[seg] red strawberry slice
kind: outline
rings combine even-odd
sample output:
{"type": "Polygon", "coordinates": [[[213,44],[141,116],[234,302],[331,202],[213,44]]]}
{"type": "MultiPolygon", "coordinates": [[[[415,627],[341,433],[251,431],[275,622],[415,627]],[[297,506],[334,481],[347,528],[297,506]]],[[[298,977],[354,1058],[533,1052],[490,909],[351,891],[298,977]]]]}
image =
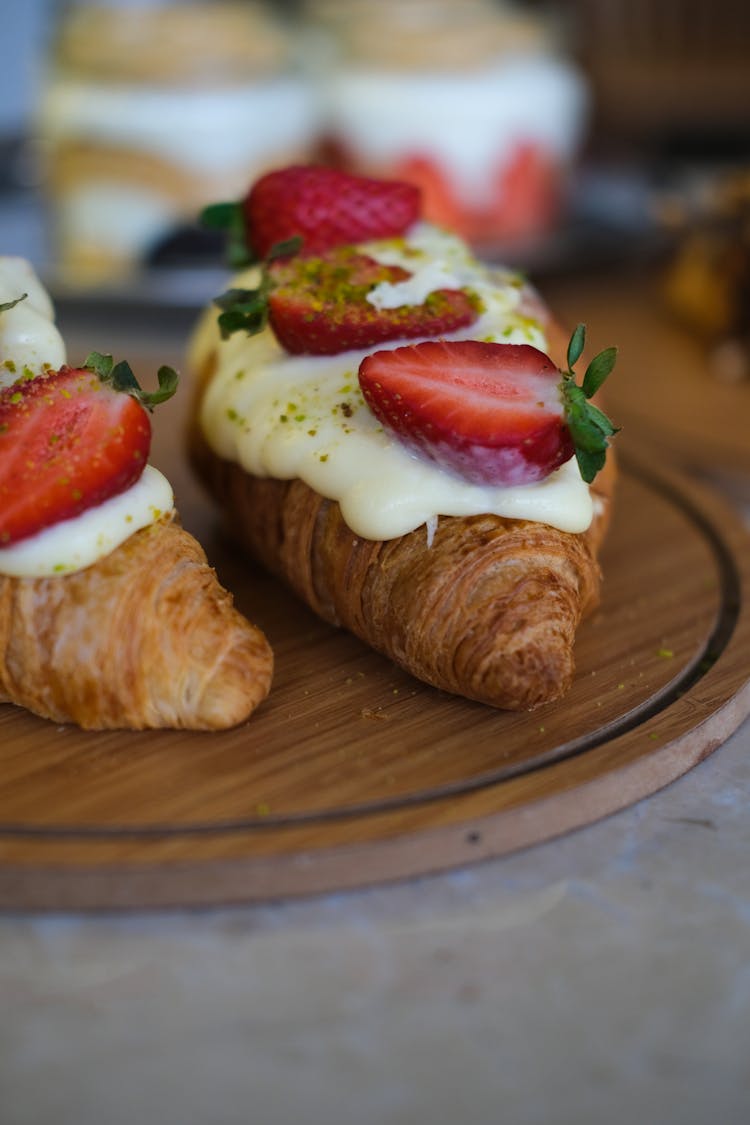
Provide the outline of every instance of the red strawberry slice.
{"type": "Polygon", "coordinates": [[[351,349],[360,349],[391,340],[440,335],[468,326],[478,318],[477,301],[462,290],[443,289],[432,292],[422,304],[380,310],[367,300],[367,295],[379,282],[401,282],[411,275],[401,267],[383,265],[349,247],[340,247],[316,258],[295,258],[278,260],[270,264],[272,287],[269,299],[269,320],[278,340],[287,351],[294,354],[335,354],[351,349]]]}
{"type": "Polygon", "coordinates": [[[318,253],[333,247],[373,239],[401,236],[420,216],[420,191],[414,185],[396,181],[384,181],[356,176],[323,166],[293,166],[265,174],[256,182],[242,203],[249,240],[256,255],[263,259],[275,244],[299,236],[303,238],[302,254],[318,253]]]}
{"type": "Polygon", "coordinates": [[[359,368],[359,380],[365,399],[377,418],[403,441],[442,466],[474,483],[505,486],[524,484],[542,479],[573,455],[574,447],[564,420],[560,389],[561,373],[545,354],[531,346],[467,341],[431,341],[375,353],[365,358],[359,368]]]}
{"type": "Polygon", "coordinates": [[[7,387],[0,394],[0,547],[16,543],[52,525],[72,517],[126,489],[141,476],[150,450],[151,428],[147,413],[135,398],[103,384],[94,370],[64,367],[58,371],[7,387]]]}
{"type": "Polygon", "coordinates": [[[404,157],[397,165],[395,171],[402,179],[418,186],[421,192],[423,217],[429,221],[450,231],[464,238],[468,237],[466,208],[458,197],[447,173],[438,161],[429,156],[417,154],[404,157]]]}

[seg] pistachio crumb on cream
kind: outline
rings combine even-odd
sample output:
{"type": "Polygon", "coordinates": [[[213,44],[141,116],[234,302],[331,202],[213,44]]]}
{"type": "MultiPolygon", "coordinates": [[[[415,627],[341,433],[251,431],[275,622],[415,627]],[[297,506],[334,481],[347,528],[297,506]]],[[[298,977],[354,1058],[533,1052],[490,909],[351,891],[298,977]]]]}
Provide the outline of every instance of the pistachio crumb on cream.
{"type": "Polygon", "coordinates": [[[59,522],[28,538],[8,547],[0,548],[0,573],[18,577],[43,577],[66,574],[85,568],[111,552],[138,530],[155,522],[173,509],[173,494],[170,484],[162,474],[148,464],[138,481],[128,489],[71,519],[59,522]]]}
{"type": "Polygon", "coordinates": [[[65,362],[65,349],[61,336],[54,323],[54,314],[51,301],[29,262],[19,257],[0,256],[0,305],[24,297],[13,307],[0,312],[0,387],[11,385],[21,376],[32,377],[41,373],[46,369],[56,369],[65,362]]]}
{"type": "MultiPolygon", "coordinates": [[[[139,479],[130,488],[73,518],[60,522],[10,546],[0,547],[0,574],[16,577],[47,577],[67,574],[88,566],[104,557],[137,531],[172,512],[175,501],[170,484],[159,471],[148,464],[139,479]]],[[[0,303],[11,302],[26,294],[22,301],[0,313],[0,388],[60,367],[66,362],[65,344],[54,323],[54,310],[51,300],[29,262],[19,257],[0,256],[0,303]]]]}
{"type": "MultiPolygon", "coordinates": [[[[475,485],[416,455],[382,427],[363,400],[357,381],[358,366],[368,353],[419,342],[398,340],[369,349],[322,356],[287,354],[269,329],[253,337],[238,333],[222,341],[213,310],[205,315],[193,343],[193,364],[200,370],[215,352],[218,366],[205,391],[200,421],[213,452],[258,477],[300,478],[318,493],[340,503],[344,519],[355,534],[368,539],[391,539],[426,524],[430,541],[437,516],[488,514],[543,522],[569,532],[583,532],[594,514],[591,497],[574,458],[541,482],[514,487],[475,485]]],[[[420,303],[436,288],[466,288],[477,300],[480,316],[470,327],[445,335],[445,339],[477,339],[490,342],[530,344],[546,351],[547,343],[542,324],[534,315],[534,302],[519,275],[487,268],[476,260],[461,240],[426,223],[417,223],[405,238],[362,243],[358,249],[384,264],[404,266],[413,275],[403,282],[377,285],[367,297],[377,308],[420,303]]],[[[241,287],[252,283],[249,272],[234,282],[241,287]]]]}

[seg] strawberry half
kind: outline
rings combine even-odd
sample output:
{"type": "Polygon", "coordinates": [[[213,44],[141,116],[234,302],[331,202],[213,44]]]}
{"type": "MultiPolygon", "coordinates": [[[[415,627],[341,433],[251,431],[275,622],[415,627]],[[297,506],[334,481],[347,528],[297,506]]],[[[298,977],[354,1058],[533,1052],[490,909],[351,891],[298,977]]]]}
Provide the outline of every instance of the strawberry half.
{"type": "Polygon", "coordinates": [[[360,349],[391,340],[444,334],[469,325],[478,318],[477,302],[463,290],[442,289],[431,293],[422,304],[380,310],[366,299],[368,294],[379,282],[404,282],[411,274],[401,267],[383,265],[349,247],[341,247],[314,258],[279,259],[269,264],[270,290],[267,304],[270,324],[281,345],[291,354],[335,354],[352,349],[360,349]]]}
{"type": "Polygon", "coordinates": [[[48,527],[72,517],[125,490],[139,478],[148,460],[152,430],[146,411],[136,398],[104,384],[97,372],[89,368],[67,368],[12,385],[0,392],[0,546],[7,546],[27,538],[48,527]]]}
{"type": "Polygon", "coordinates": [[[303,254],[316,254],[336,246],[402,235],[419,217],[421,208],[420,191],[414,185],[398,181],[384,181],[357,176],[322,166],[292,166],[265,174],[256,182],[242,203],[247,238],[255,254],[264,259],[274,246],[301,236],[303,254]]]}
{"type": "Polygon", "coordinates": [[[363,360],[359,370],[359,382],[366,401],[377,418],[407,444],[439,464],[474,483],[505,486],[530,483],[542,479],[574,455],[574,446],[565,420],[560,371],[545,354],[532,346],[465,341],[430,341],[374,353],[363,360]]]}

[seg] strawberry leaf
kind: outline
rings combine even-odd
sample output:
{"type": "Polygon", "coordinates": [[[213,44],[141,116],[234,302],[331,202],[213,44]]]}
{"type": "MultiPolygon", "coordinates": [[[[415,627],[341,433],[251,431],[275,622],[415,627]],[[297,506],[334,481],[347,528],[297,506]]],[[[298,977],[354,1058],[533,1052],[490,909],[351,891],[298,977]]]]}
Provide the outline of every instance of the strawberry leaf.
{"type": "Polygon", "coordinates": [[[139,401],[149,409],[171,398],[176,392],[179,381],[179,373],[169,365],[161,365],[157,371],[158,390],[151,392],[140,392],[139,401]]]}
{"type": "Polygon", "coordinates": [[[572,335],[568,346],[567,357],[568,367],[571,372],[580,357],[585,347],[585,334],[586,330],[584,324],[579,323],[572,335]]]}
{"type": "Polygon", "coordinates": [[[265,327],[268,319],[268,307],[259,302],[247,302],[228,309],[219,315],[218,322],[222,338],[227,339],[236,332],[244,330],[249,335],[255,335],[265,327]]]}
{"type": "Polygon", "coordinates": [[[89,354],[84,363],[84,367],[95,371],[103,383],[109,380],[114,365],[113,356],[94,351],[89,354]]]}
{"type": "Polygon", "coordinates": [[[594,357],[588,366],[581,385],[576,384],[573,367],[583,352],[585,344],[585,325],[579,324],[571,337],[567,354],[569,370],[562,373],[562,380],[560,385],[566,423],[575,447],[575,453],[581,476],[586,483],[591,483],[604,465],[610,437],[619,432],[606,414],[589,400],[601,387],[613,369],[616,361],[617,351],[615,347],[607,348],[594,357]]]}
{"type": "Polygon", "coordinates": [[[302,237],[297,236],[275,244],[269,251],[261,266],[260,282],[257,288],[230,288],[212,302],[222,311],[218,318],[218,323],[222,338],[226,339],[237,331],[244,331],[249,335],[257,334],[267,326],[269,314],[268,300],[272,287],[272,282],[267,265],[274,260],[296,254],[303,243],[302,237]]]}
{"type": "Polygon", "coordinates": [[[97,374],[102,383],[111,385],[114,390],[131,395],[146,409],[150,411],[156,406],[172,397],[176,391],[179,379],[178,373],[171,367],[163,365],[157,371],[158,390],[151,392],[143,391],[127,361],[121,361],[115,364],[111,355],[91,352],[83,365],[97,374]]]}
{"type": "Polygon", "coordinates": [[[29,296],[25,293],[17,298],[6,302],[0,303],[0,312],[8,311],[17,305],[29,296]]]}
{"type": "Polygon", "coordinates": [[[576,447],[576,458],[582,478],[587,483],[591,483],[599,472],[604,466],[606,459],[606,450],[601,450],[594,452],[586,451],[576,447]]]}
{"type": "Polygon", "coordinates": [[[113,366],[108,380],[112,385],[115,390],[131,394],[138,399],[140,388],[130,365],[125,361],[121,361],[113,366]]]}
{"type": "Polygon", "coordinates": [[[231,268],[239,269],[253,264],[258,260],[249,249],[244,211],[240,202],[221,202],[205,206],[199,217],[200,224],[208,229],[222,231],[227,235],[226,250],[227,262],[231,268]]]}
{"type": "Polygon", "coordinates": [[[227,339],[236,332],[245,331],[250,336],[257,334],[265,328],[269,319],[269,298],[272,288],[272,282],[268,266],[268,262],[296,249],[302,241],[294,237],[285,243],[276,243],[269,252],[267,259],[261,263],[260,281],[256,289],[235,287],[229,289],[212,300],[221,311],[217,319],[222,339],[227,339]]]}
{"type": "Polygon", "coordinates": [[[270,278],[264,267],[260,284],[256,289],[234,288],[226,291],[213,301],[222,311],[218,318],[218,323],[223,340],[227,338],[235,332],[244,330],[248,335],[258,334],[268,323],[268,297],[270,290],[270,278]]]}
{"type": "Polygon", "coordinates": [[[235,223],[237,210],[242,208],[237,201],[231,202],[220,202],[208,205],[201,211],[199,218],[200,224],[209,229],[224,231],[229,230],[235,223]]]}
{"type": "Polygon", "coordinates": [[[588,416],[592,423],[596,424],[601,432],[607,436],[612,436],[618,432],[616,428],[606,414],[593,404],[588,402],[586,406],[588,416]]]}
{"type": "Polygon", "coordinates": [[[282,257],[293,255],[299,252],[305,239],[297,235],[290,238],[274,244],[266,255],[265,261],[269,262],[282,257]]]}
{"type": "Polygon", "coordinates": [[[589,364],[582,382],[582,387],[587,398],[592,398],[603,384],[615,366],[617,355],[617,347],[609,347],[596,355],[589,364]]]}

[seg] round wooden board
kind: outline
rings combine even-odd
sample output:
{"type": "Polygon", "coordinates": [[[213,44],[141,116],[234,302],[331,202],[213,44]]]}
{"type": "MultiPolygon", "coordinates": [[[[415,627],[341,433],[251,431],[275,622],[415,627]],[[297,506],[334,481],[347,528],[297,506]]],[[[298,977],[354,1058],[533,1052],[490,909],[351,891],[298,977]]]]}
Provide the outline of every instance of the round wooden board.
{"type": "Polygon", "coordinates": [[[248,724],[221,734],[83,732],[42,721],[11,706],[0,707],[0,906],[6,909],[96,909],[218,904],[314,893],[426,873],[501,854],[586,824],[649,794],[682,774],[716,748],[750,712],[749,540],[738,520],[705,490],[632,464],[623,468],[613,526],[603,555],[604,595],[601,608],[579,631],[576,684],[563,702],[531,713],[509,714],[447,696],[409,678],[355,640],[318,622],[273,581],[244,565],[213,533],[210,509],[175,469],[183,488],[183,515],[200,537],[241,608],[264,627],[276,650],[277,670],[272,696],[248,724]]]}

